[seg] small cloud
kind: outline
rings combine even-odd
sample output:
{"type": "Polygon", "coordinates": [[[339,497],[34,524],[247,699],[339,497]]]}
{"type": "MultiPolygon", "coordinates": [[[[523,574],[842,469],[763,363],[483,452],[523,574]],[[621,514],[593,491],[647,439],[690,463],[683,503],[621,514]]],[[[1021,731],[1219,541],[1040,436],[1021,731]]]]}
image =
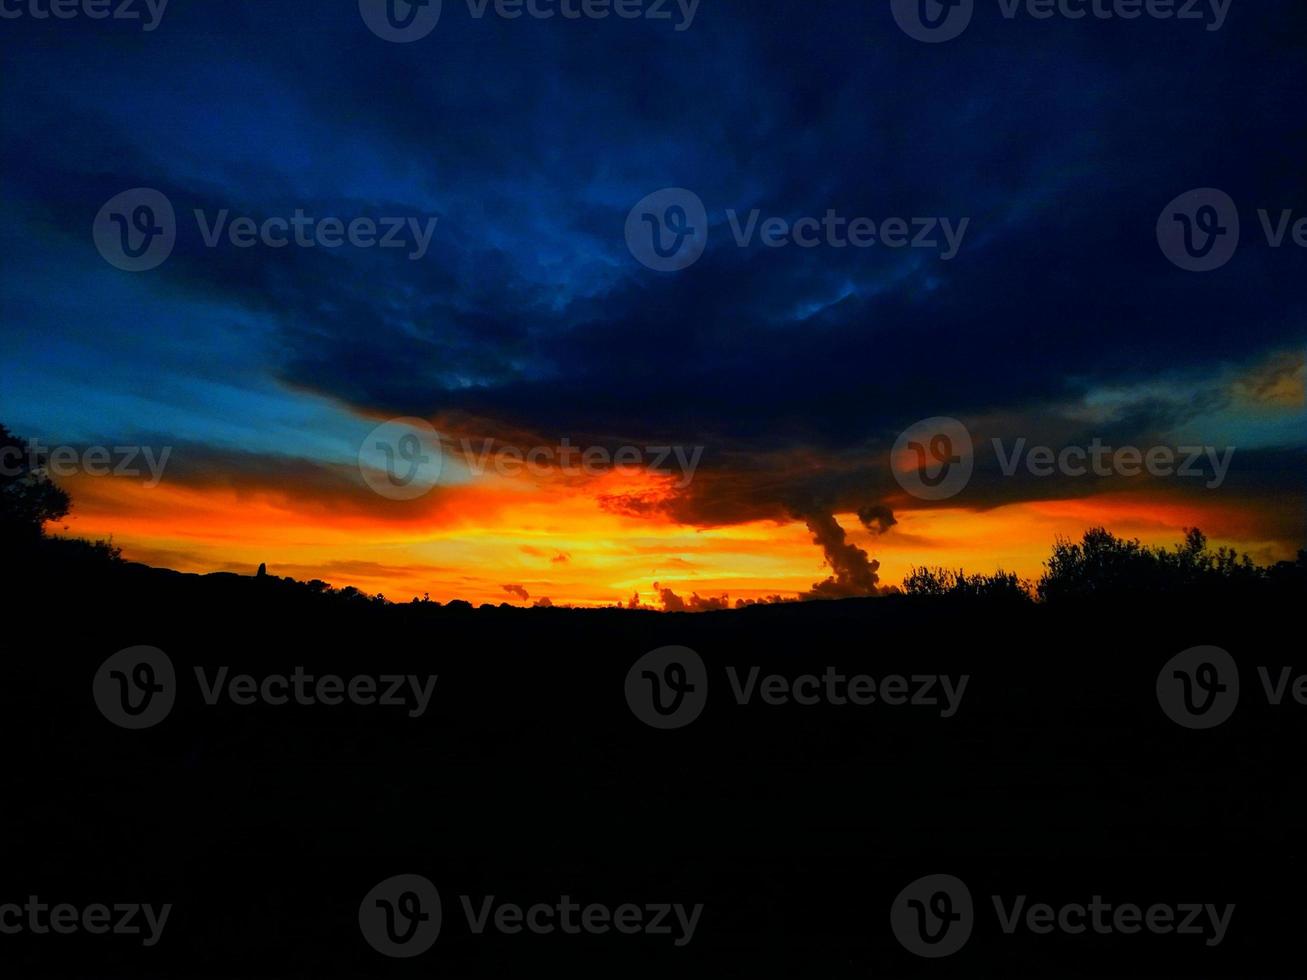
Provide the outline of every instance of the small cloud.
{"type": "Polygon", "coordinates": [[[656,581],[653,586],[658,595],[663,606],[663,610],[669,612],[702,612],[729,609],[730,605],[729,596],[723,594],[720,598],[712,597],[700,597],[697,593],[693,593],[688,599],[679,596],[670,588],[661,587],[656,581]]]}
{"type": "Polygon", "coordinates": [[[570,554],[557,549],[543,549],[535,546],[527,545],[523,545],[518,548],[523,553],[532,557],[543,558],[548,557],[550,562],[556,564],[563,564],[569,562],[571,557],[570,554]]]}
{"type": "Polygon", "coordinates": [[[1236,380],[1233,385],[1235,395],[1241,402],[1255,406],[1292,409],[1304,407],[1307,376],[1307,365],[1302,353],[1281,353],[1236,380]]]}
{"type": "Polygon", "coordinates": [[[869,532],[879,535],[884,533],[897,522],[891,508],[883,504],[872,504],[859,509],[857,513],[859,519],[869,532]]]}

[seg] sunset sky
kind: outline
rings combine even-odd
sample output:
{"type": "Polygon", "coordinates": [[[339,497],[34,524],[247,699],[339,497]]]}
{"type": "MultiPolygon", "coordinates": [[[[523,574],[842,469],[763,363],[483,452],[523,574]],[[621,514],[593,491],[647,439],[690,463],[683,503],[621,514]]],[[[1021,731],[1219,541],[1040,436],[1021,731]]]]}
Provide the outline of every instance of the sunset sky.
{"type": "Polygon", "coordinates": [[[186,571],[269,571],[409,599],[649,605],[871,594],[920,564],[1036,575],[1054,540],[1097,525],[1152,543],[1174,543],[1191,526],[1264,562],[1291,557],[1305,542],[1307,250],[1268,244],[1256,212],[1307,214],[1301,96],[1307,98],[1303,5],[1285,0],[1236,5],[1220,32],[1174,22],[1006,21],[987,9],[957,41],[924,45],[898,30],[885,1],[704,0],[687,30],[656,20],[479,19],[451,0],[428,38],[389,44],[365,27],[356,2],[226,2],[174,4],[155,31],[114,22],[6,20],[1,75],[0,424],[47,445],[169,448],[162,478],[70,474],[68,534],[113,538],[127,558],[186,571]],[[428,253],[415,261],[406,249],[207,245],[193,211],[206,215],[438,218],[428,253]],[[916,248],[736,245],[728,212],[764,216],[969,217],[956,257],[916,248]],[[1005,474],[992,440],[1005,446],[1209,447],[1235,450],[1224,478],[1005,474]],[[1176,196],[1203,186],[1224,189],[1239,203],[1243,241],[1231,262],[1209,274],[1180,270],[1158,249],[1157,218],[1176,196]],[[107,200],[138,186],[162,191],[178,213],[176,249],[158,269],[124,272],[101,257],[90,229],[107,200]],[[958,419],[975,439],[975,474],[956,496],[934,502],[913,497],[894,477],[891,447],[909,425],[938,415],[958,419]],[[704,257],[681,272],[651,271],[631,254],[623,229],[640,199],[669,186],[693,190],[709,214],[704,257]],[[374,429],[393,418],[424,419],[439,435],[440,476],[420,498],[400,501],[371,490],[358,461],[374,429]],[[547,464],[516,473],[466,452],[561,446],[677,448],[698,461],[692,475],[636,464],[585,473],[547,464]]]}

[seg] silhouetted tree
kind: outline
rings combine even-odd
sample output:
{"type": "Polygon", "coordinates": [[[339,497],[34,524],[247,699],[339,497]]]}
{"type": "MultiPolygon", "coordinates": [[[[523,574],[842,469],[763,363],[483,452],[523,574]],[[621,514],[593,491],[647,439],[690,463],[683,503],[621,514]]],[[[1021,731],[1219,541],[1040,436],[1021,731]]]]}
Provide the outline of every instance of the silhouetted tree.
{"type": "Polygon", "coordinates": [[[11,434],[7,428],[0,424],[0,540],[12,545],[34,542],[42,537],[45,523],[65,517],[71,507],[68,494],[50,481],[43,468],[45,459],[32,452],[28,443],[11,434]]]}
{"type": "Polygon", "coordinates": [[[1142,595],[1219,588],[1225,591],[1235,588],[1252,586],[1266,581],[1268,571],[1228,547],[1210,551],[1206,538],[1199,529],[1187,530],[1183,543],[1173,549],[1151,548],[1138,541],[1118,538],[1102,527],[1086,531],[1078,544],[1059,537],[1037,587],[1039,596],[1046,601],[1086,596],[1127,593],[1142,595]]]}

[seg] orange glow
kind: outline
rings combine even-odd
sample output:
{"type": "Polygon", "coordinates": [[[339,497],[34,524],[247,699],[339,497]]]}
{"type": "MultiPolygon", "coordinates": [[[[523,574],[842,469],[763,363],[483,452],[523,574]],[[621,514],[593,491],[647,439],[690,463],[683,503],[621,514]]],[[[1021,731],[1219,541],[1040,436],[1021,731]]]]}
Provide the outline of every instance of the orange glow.
{"type": "MultiPolygon", "coordinates": [[[[711,529],[678,524],[656,514],[634,516],[604,508],[602,498],[631,495],[655,499],[670,492],[665,478],[644,473],[612,473],[584,480],[489,476],[406,505],[383,499],[360,487],[356,492],[300,497],[273,486],[196,485],[166,480],[156,488],[109,477],[80,477],[64,482],[76,501],[67,533],[92,539],[112,536],[126,558],[191,572],[230,571],[249,574],[263,561],[274,574],[352,586],[402,602],[428,592],[434,600],[525,604],[504,585],[525,588],[529,605],[541,599],[578,606],[626,604],[635,593],[644,605],[659,606],[654,581],[680,594],[755,600],[776,594],[791,598],[830,574],[803,521],[755,521],[711,529]]],[[[836,514],[851,540],[880,562],[881,584],[897,585],[913,565],[940,565],[982,573],[1001,568],[1036,579],[1056,537],[1075,537],[1097,525],[1150,544],[1175,544],[1187,527],[1202,527],[1214,545],[1231,544],[1265,562],[1291,557],[1292,547],[1264,531],[1276,521],[1249,509],[1246,502],[1124,494],[1017,503],[981,512],[949,507],[895,511],[899,522],[883,535],[870,534],[851,513],[836,514]]]]}

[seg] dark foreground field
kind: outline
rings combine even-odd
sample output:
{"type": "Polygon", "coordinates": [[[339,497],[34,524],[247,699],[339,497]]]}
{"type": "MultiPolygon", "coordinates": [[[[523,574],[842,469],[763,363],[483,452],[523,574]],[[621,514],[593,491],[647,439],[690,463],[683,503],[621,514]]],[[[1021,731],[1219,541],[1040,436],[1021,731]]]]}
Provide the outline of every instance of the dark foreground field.
{"type": "MultiPolygon", "coordinates": [[[[5,853],[0,908],[0,961],[7,976],[290,977],[520,976],[540,972],[604,976],[1062,976],[1299,977],[1307,909],[1303,785],[1307,708],[1293,697],[1302,672],[1300,592],[1035,605],[890,597],[697,614],[392,606],[317,594],[272,577],[184,576],[134,565],[36,563],[7,588],[4,616],[5,853]],[[1159,702],[1158,673],[1181,651],[1208,644],[1228,651],[1239,671],[1237,705],[1225,722],[1200,731],[1179,725],[1159,702]],[[932,874],[965,882],[973,902],[971,938],[947,958],[916,956],[890,923],[907,885],[932,874]],[[647,725],[628,700],[628,673],[643,654],[670,645],[695,650],[704,666],[685,705],[708,691],[699,717],[676,729],[647,725]],[[439,936],[420,956],[388,957],[366,939],[359,915],[413,912],[412,892],[369,894],[397,874],[425,877],[440,893],[439,936]],[[62,935],[31,928],[26,902],[173,906],[153,946],[144,931],[62,935]],[[142,644],[163,652],[175,671],[170,711],[135,731],[110,718],[117,684],[151,679],[123,661],[101,670],[110,655],[142,644]],[[348,684],[356,677],[416,676],[401,705],[349,703],[348,684]],[[332,704],[274,701],[299,666],[332,704]],[[830,703],[856,674],[874,677],[874,703],[830,703]],[[776,675],[823,677],[798,689],[817,704],[783,703],[776,675]],[[541,905],[532,931],[499,907],[541,905]],[[223,669],[255,680],[205,695],[223,669]],[[1143,927],[1119,906],[1168,906],[1143,927]],[[700,910],[689,932],[664,905],[700,910]],[[593,913],[562,919],[562,896],[593,913]],[[618,907],[628,907],[629,935],[612,926],[618,907]],[[747,704],[738,703],[753,667],[760,668],[747,704]],[[1046,902],[1054,925],[1025,911],[1046,902]],[[437,675],[424,711],[415,694],[437,675]]],[[[653,678],[675,687],[682,675],[660,662],[634,672],[631,689],[649,718],[653,678]]],[[[962,913],[929,888],[907,915],[962,913]]]]}

